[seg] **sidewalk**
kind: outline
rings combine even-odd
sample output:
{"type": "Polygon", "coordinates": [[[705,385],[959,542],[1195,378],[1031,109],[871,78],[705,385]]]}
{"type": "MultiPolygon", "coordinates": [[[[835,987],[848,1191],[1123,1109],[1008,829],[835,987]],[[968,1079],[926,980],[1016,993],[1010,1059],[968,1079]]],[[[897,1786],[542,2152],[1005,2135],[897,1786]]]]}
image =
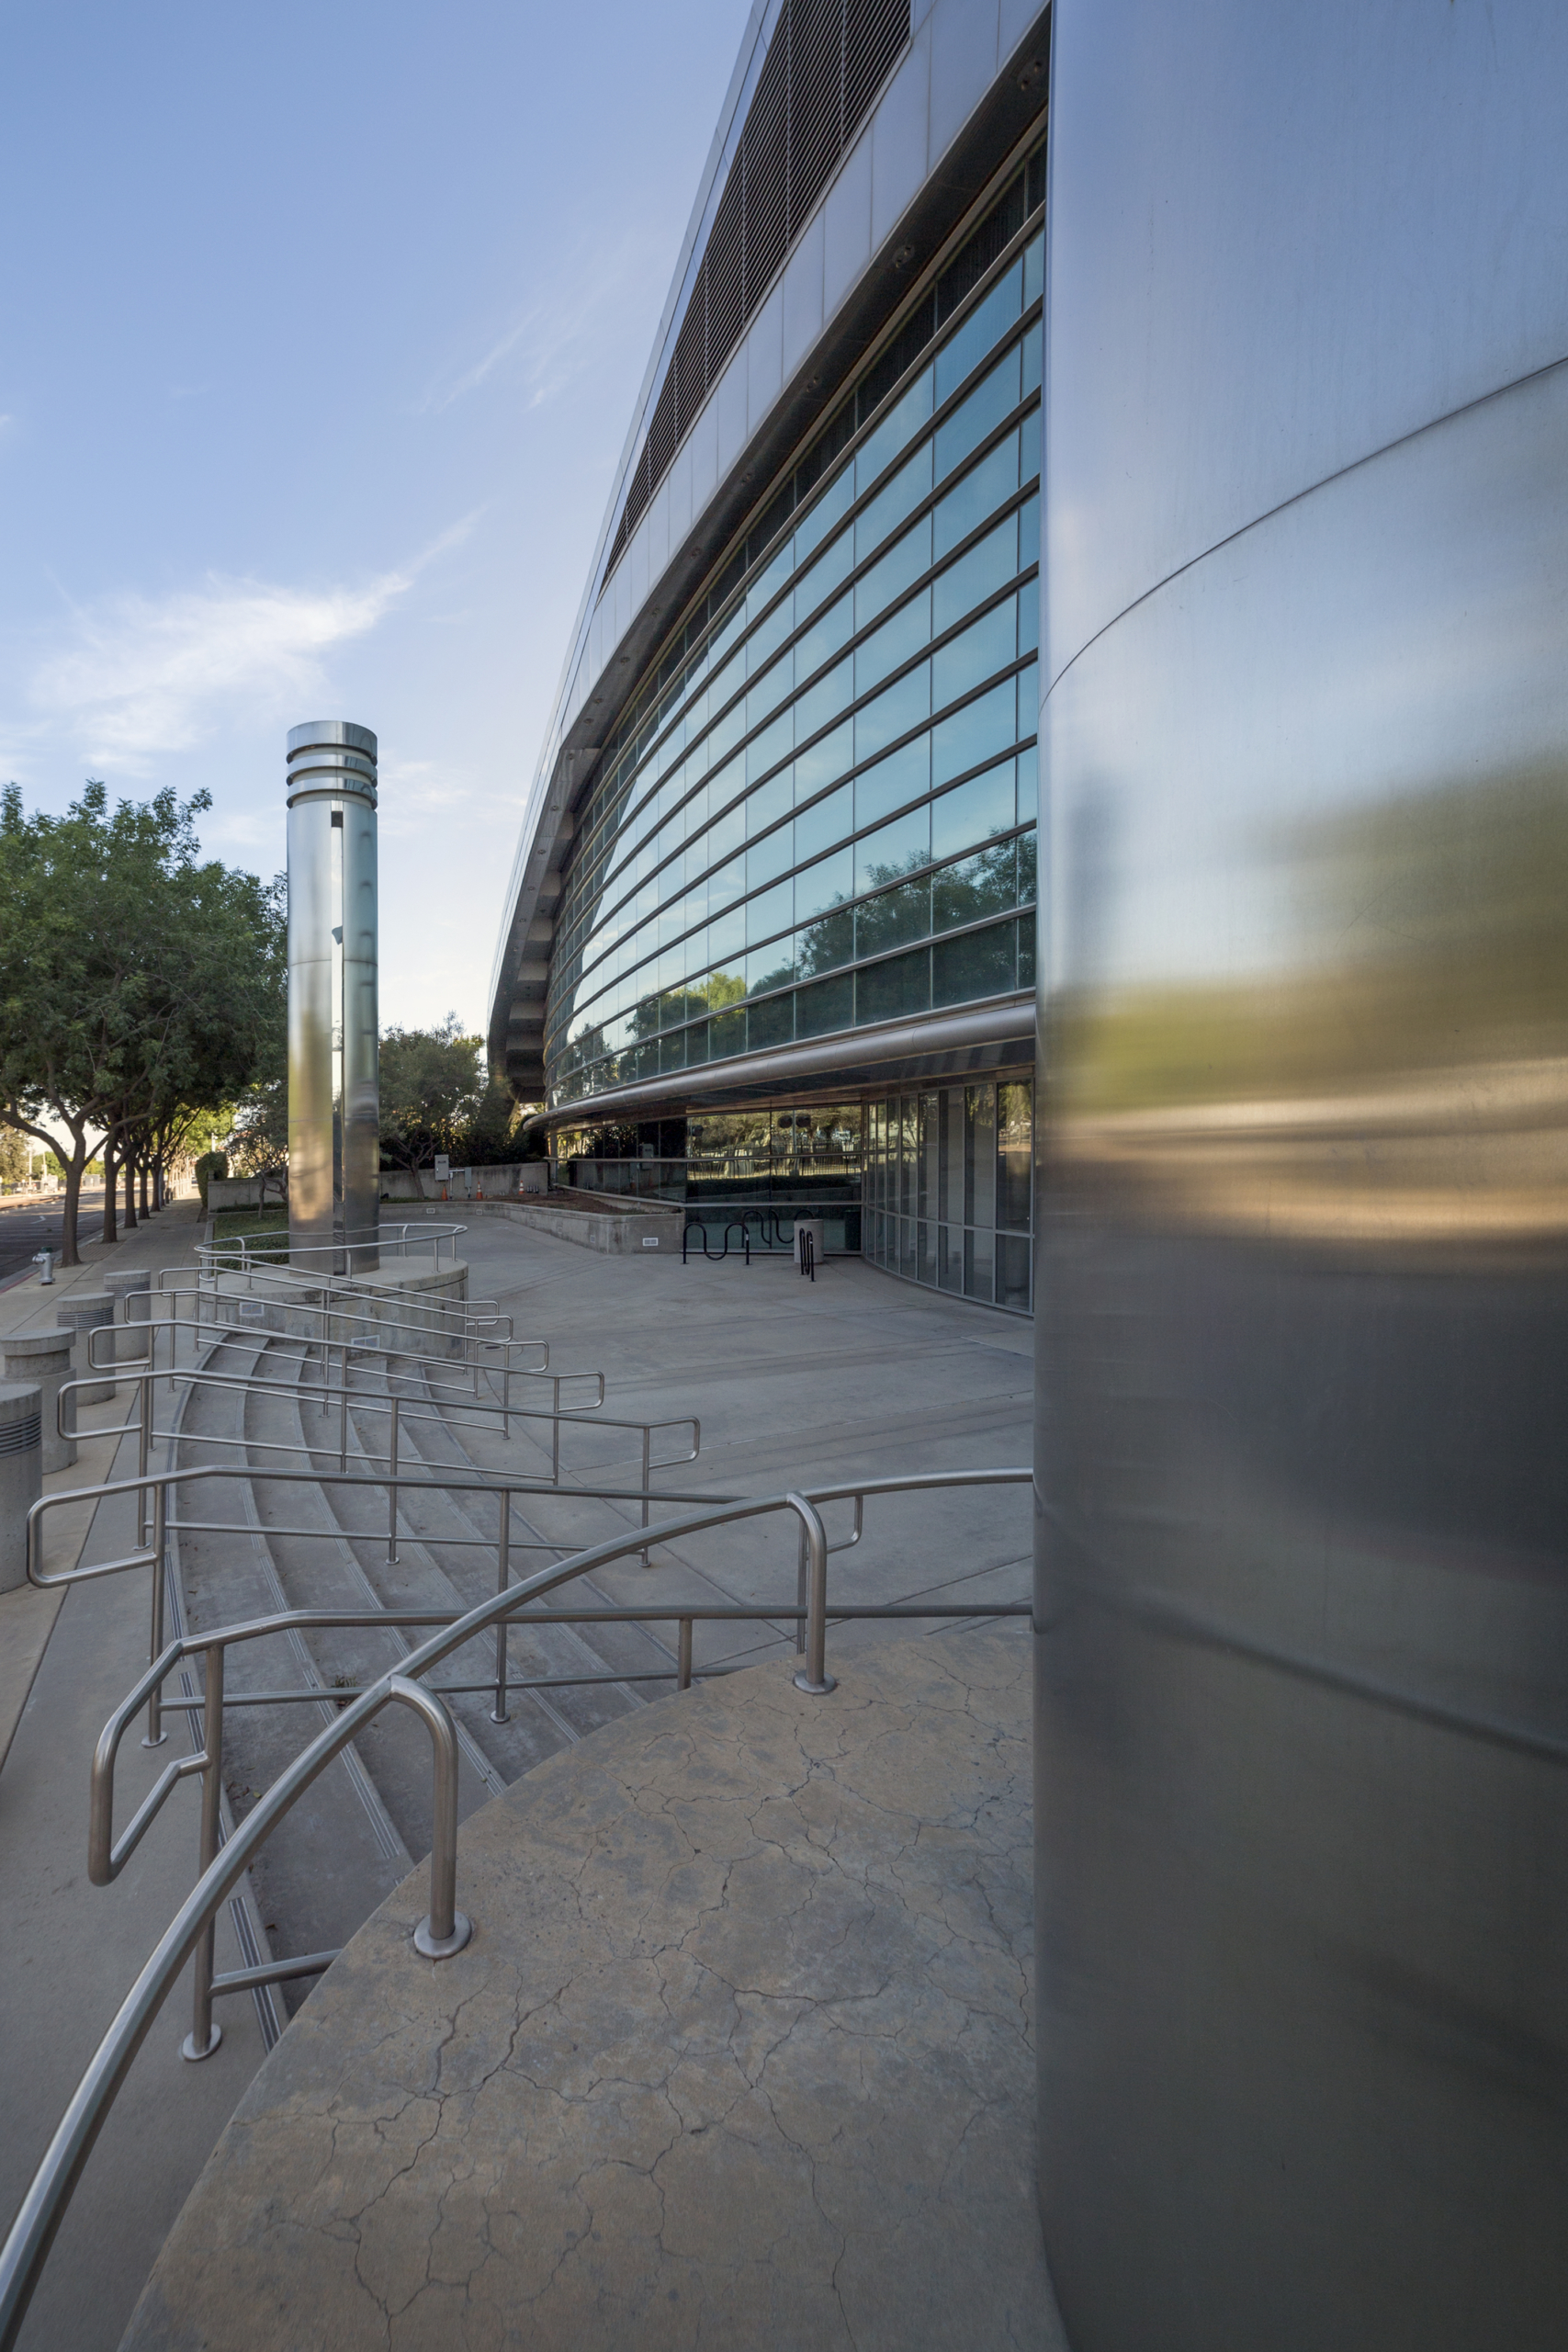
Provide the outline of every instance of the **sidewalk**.
{"type": "MultiPolygon", "coordinates": [[[[178,1789],[117,1883],[95,1889],[85,1872],[87,1770],[98,1730],[147,1660],[148,1577],[135,1571],[48,1595],[27,1587],[0,1602],[0,2049],[4,2049],[6,2131],[0,2137],[0,2229],[9,2222],[90,2055],[195,1875],[197,1781],[178,1789]]],[[[212,2060],[192,2067],[178,2053],[188,2022],[188,1990],[182,1984],[151,2031],[89,2162],[19,2340],[28,2352],[113,2352],[163,2238],[264,2051],[252,2003],[233,1998],[220,2005],[224,2043],[212,2060]]],[[[36,1276],[0,1296],[0,1330],[48,1328],[71,1286],[96,1287],[109,1269],[188,1263],[199,1204],[180,1203],[112,1250],[94,1244],[84,1265],[42,1289],[36,1276]]],[[[126,1391],[115,1404],[85,1409],[78,1464],[46,1478],[46,1490],[59,1491],[135,1472],[135,1439],[119,1439],[130,1400],[126,1391]]],[[[135,1548],[131,1504],[120,1498],[50,1533],[49,1566],[115,1556],[135,1548]]],[[[186,1714],[169,1713],[167,1745],[152,1754],[131,1733],[123,1746],[116,1819],[122,1825],[164,1763],[194,1747],[186,1714]]],[[[219,1968],[242,1964],[226,1910],[220,1924],[219,1968]]]]}

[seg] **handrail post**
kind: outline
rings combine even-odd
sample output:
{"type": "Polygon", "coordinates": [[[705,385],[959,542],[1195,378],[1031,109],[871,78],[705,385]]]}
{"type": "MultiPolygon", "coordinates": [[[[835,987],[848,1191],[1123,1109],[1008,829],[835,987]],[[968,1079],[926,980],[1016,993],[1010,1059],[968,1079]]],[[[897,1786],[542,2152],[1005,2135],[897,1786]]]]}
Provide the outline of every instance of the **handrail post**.
{"type": "Polygon", "coordinates": [[[390,1401],[390,1432],[389,1482],[388,1487],[389,1516],[387,1561],[389,1565],[397,1563],[397,1501],[400,1399],[394,1394],[390,1401]]]}
{"type": "Polygon", "coordinates": [[[511,1373],[509,1351],[503,1358],[502,1390],[503,1439],[508,1442],[510,1438],[510,1384],[511,1373]]]}
{"type": "MultiPolygon", "coordinates": [[[[145,1480],[148,1475],[151,1438],[152,1374],[139,1374],[138,1478],[145,1480]]],[[[139,1544],[145,1544],[148,1539],[147,1490],[141,1487],[137,1496],[137,1540],[139,1544]]]]}
{"type": "MultiPolygon", "coordinates": [[[[507,1705],[508,1657],[508,1620],[503,1616],[498,1620],[496,1626],[496,1686],[491,1720],[498,1725],[510,1721],[507,1705]]],[[[497,1592],[505,1592],[510,1580],[510,1489],[502,1489],[498,1495],[499,1522],[497,1558],[497,1592]]]]}
{"type": "Polygon", "coordinates": [[[560,1477],[560,1375],[553,1375],[552,1430],[552,1483],[558,1487],[560,1477]]]}
{"type": "Polygon", "coordinates": [[[346,1473],[348,1435],[348,1344],[345,1339],[341,1350],[340,1374],[341,1385],[340,1411],[340,1473],[346,1473]]]}
{"type": "MultiPolygon", "coordinates": [[[[221,1644],[212,1644],[205,1653],[204,1755],[199,1839],[199,1875],[203,1875],[217,1858],[220,1842],[220,1808],[225,1650],[221,1644]]],[[[182,2055],[187,2062],[197,2063],[215,2053],[222,2039],[221,2030],[212,2018],[212,1982],[214,1973],[216,1915],[209,1918],[193,1954],[193,2029],[182,2042],[182,2055]]]]}
{"type": "Polygon", "coordinates": [[[793,1676],[795,1687],[811,1695],[825,1695],[836,1688],[835,1679],[827,1673],[825,1663],[828,1547],[825,1528],[817,1509],[802,1496],[792,1492],[786,1498],[799,1516],[807,1554],[807,1634],[806,1665],[793,1676]]]}
{"type": "Polygon", "coordinates": [[[684,1691],[691,1689],[693,1677],[693,1620],[689,1617],[682,1617],[678,1623],[678,1690],[684,1691]]]}
{"type": "MultiPolygon", "coordinates": [[[[151,1623],[149,1665],[157,1660],[164,1646],[165,1568],[164,1565],[167,1499],[167,1481],[161,1481],[153,1487],[152,1517],[151,1623]]],[[[167,1737],[162,1724],[162,1682],[155,1684],[149,1697],[147,1732],[141,1744],[149,1749],[161,1746],[167,1737]]],[[[143,1491],[138,1490],[139,1516],[143,1491]]]]}
{"type": "Polygon", "coordinates": [[[388,1683],[389,1697],[411,1707],[425,1723],[432,1737],[434,1770],[434,1825],[430,1871],[430,1911],[415,1928],[412,1939],[416,1950],[431,1960],[446,1959],[465,1948],[472,1934],[471,1921],[455,1906],[458,1809],[458,1748],[456,1726],[449,1709],[439,1696],[408,1678],[392,1675],[388,1683]]]}
{"type": "MultiPolygon", "coordinates": [[[[649,1491],[650,1477],[651,1425],[644,1425],[642,1436],[642,1478],[641,1525],[646,1530],[649,1523],[649,1491]]],[[[646,1568],[650,1566],[650,1553],[646,1544],[640,1554],[641,1566],[646,1568]]]]}

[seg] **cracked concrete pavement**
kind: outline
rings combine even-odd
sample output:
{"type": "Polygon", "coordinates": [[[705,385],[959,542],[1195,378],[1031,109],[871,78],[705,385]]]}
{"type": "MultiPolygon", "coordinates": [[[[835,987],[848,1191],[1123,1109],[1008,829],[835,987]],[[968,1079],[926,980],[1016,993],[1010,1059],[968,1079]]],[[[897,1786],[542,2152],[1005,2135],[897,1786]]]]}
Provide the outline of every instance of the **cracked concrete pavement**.
{"type": "Polygon", "coordinates": [[[890,1644],[835,1664],[840,1688],[825,1700],[796,1691],[786,1662],[767,1662],[642,1710],[532,1771],[464,1826],[457,1898],[477,1927],[468,1950],[440,1965],[417,1959],[409,1939],[427,1903],[424,1871],[416,1871],[355,1937],[255,2077],[170,2236],[123,2340],[128,2352],[482,2352],[520,2345],[592,2352],[980,2346],[1064,2352],[1035,2211],[1031,1976],[1029,1635],[1016,1625],[890,1644]]]}

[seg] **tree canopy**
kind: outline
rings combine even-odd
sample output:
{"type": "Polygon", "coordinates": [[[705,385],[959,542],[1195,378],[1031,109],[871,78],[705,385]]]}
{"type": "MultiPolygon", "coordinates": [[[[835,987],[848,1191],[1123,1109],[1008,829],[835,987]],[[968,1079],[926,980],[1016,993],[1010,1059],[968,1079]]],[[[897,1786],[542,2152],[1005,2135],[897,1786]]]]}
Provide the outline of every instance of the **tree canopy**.
{"type": "Polygon", "coordinates": [[[495,1164],[506,1159],[517,1114],[508,1090],[487,1076],[481,1037],[463,1034],[456,1012],[433,1030],[389,1029],[380,1042],[380,1137],[383,1159],[409,1170],[428,1166],[438,1152],[468,1165],[495,1164]]]}
{"type": "Polygon", "coordinates": [[[75,1263],[77,1208],[90,1131],[103,1136],[111,1203],[114,1159],[164,1163],[211,1109],[282,1073],[285,1046],[286,958],[283,886],[199,857],[195,821],[211,804],[204,792],[182,806],[171,790],[110,808],[105,785],[93,779],[62,816],[28,815],[14,784],[0,797],[0,1119],[59,1149],[58,1129],[66,1131],[63,1258],[75,1263]]]}

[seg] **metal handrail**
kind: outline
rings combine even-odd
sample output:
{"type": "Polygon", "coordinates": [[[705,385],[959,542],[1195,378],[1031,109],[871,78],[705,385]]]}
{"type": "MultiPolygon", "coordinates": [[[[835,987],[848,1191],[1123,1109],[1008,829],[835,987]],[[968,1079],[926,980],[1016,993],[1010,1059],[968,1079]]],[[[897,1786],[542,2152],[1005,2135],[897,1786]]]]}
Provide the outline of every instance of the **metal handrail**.
{"type": "MultiPolygon", "coordinates": [[[[398,1242],[392,1244],[390,1224],[351,1229],[331,1243],[294,1246],[288,1234],[278,1233],[279,1251],[255,1250],[257,1262],[271,1262],[275,1257],[282,1263],[322,1257],[346,1258],[352,1262],[341,1271],[335,1264],[330,1271],[351,1276],[353,1253],[395,1246],[406,1260],[411,1224],[421,1227],[415,1238],[432,1243],[434,1262],[439,1266],[441,1242],[450,1243],[454,1261],[456,1238],[468,1230],[463,1225],[409,1219],[397,1227],[398,1242]],[[354,1231],[365,1236],[358,1240],[352,1238],[354,1231]]],[[[215,1242],[197,1244],[198,1251],[213,1256],[237,1246],[242,1254],[242,1264],[254,1246],[243,1236],[235,1243],[215,1242]]],[[[260,1236],[258,1241],[264,1243],[271,1237],[260,1236]]]]}
{"type": "MultiPolygon", "coordinates": [[[[401,1660],[399,1669],[359,1693],[292,1760],[203,1871],[135,1982],[82,2078],[24,2199],[0,2256],[0,2352],[10,2352],[75,2184],[134,2057],[186,1961],[203,1946],[220,1909],[271,1832],[333,1758],[389,1702],[411,1703],[416,1679],[478,1634],[515,1616],[533,1600],[639,1548],[635,1534],[589,1548],[474,1607],[401,1660]]],[[[828,1543],[816,1502],[861,1495],[1029,1481],[1029,1470],[1014,1470],[934,1474],[859,1483],[731,1502],[661,1524],[656,1532],[664,1543],[737,1521],[789,1510],[799,1521],[809,1561],[807,1666],[794,1679],[810,1695],[825,1695],[836,1686],[825,1664],[828,1543]]],[[[436,1959],[461,1946],[435,1933],[448,1914],[439,1905],[448,1882],[453,1889],[452,1921],[456,1935],[456,1746],[453,1734],[449,1839],[442,1796],[432,1858],[432,1905],[424,1950],[436,1959]],[[437,1855],[443,1873],[451,1872],[436,1888],[437,1855]]],[[[216,1723],[205,1770],[215,1781],[222,1750],[216,1723]]],[[[422,1692],[427,1722],[446,1712],[434,1693],[422,1692]]],[[[220,1646],[217,1635],[202,1635],[203,1646],[220,1646]]]]}

